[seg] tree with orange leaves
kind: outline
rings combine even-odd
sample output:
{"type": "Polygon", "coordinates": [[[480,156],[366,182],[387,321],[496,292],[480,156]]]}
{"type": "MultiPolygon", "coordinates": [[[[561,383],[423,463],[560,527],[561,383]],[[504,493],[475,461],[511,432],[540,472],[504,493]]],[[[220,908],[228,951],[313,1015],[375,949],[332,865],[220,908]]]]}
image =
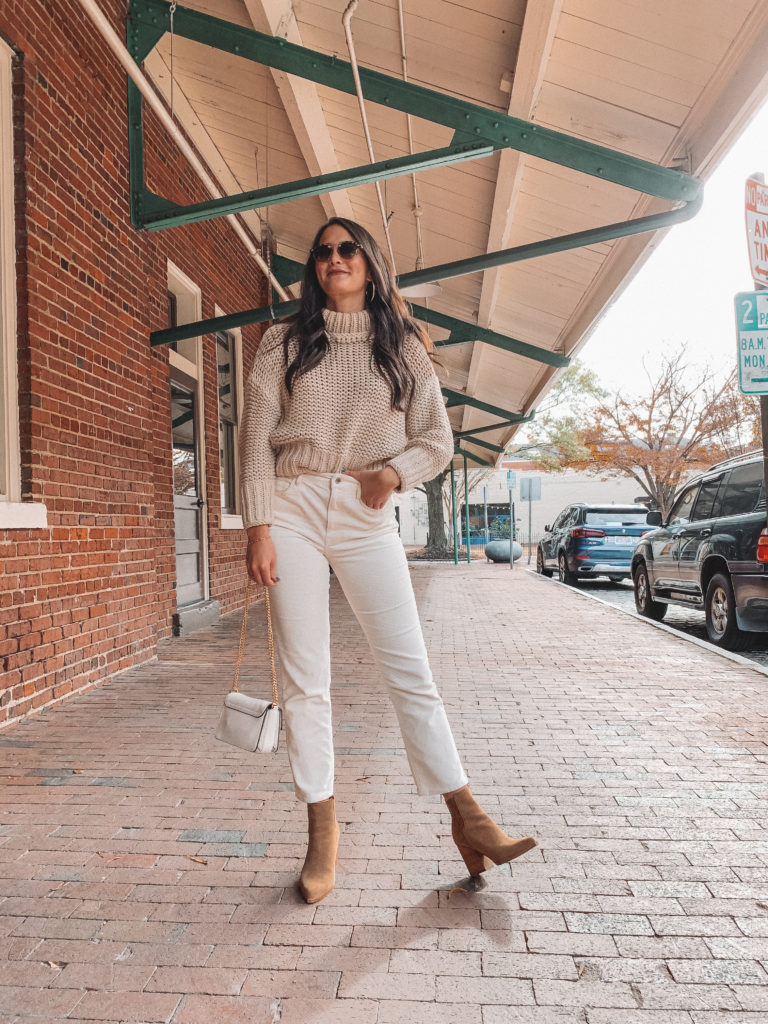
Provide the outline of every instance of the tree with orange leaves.
{"type": "Polygon", "coordinates": [[[676,492],[691,475],[721,460],[759,446],[759,403],[739,392],[735,373],[721,382],[707,369],[691,377],[684,348],[676,355],[664,359],[655,380],[649,376],[650,391],[641,396],[619,394],[600,401],[587,413],[577,433],[578,443],[571,453],[550,451],[540,462],[548,468],[574,469],[605,476],[625,476],[632,479],[664,516],[669,512],[676,492]]]}

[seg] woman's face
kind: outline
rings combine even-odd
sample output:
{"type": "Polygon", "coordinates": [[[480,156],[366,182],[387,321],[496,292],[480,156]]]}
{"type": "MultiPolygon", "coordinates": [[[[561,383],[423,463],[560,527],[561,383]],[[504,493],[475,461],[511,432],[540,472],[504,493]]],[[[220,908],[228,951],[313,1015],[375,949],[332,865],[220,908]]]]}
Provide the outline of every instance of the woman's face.
{"type": "Polygon", "coordinates": [[[323,232],[317,244],[327,244],[333,247],[332,257],[326,261],[315,260],[315,270],[318,282],[326,297],[326,305],[328,309],[343,312],[356,312],[365,309],[365,294],[367,282],[371,279],[366,258],[361,249],[350,259],[343,258],[338,252],[338,244],[347,241],[355,242],[353,236],[341,225],[331,224],[323,232]]]}

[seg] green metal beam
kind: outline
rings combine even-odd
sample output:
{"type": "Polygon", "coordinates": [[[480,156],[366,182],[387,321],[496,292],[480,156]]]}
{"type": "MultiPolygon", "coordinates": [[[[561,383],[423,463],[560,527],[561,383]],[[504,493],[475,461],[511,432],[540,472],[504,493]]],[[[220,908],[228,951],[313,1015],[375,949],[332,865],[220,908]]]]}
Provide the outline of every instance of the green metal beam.
{"type": "Polygon", "coordinates": [[[519,417],[514,419],[504,419],[491,424],[459,432],[454,432],[454,439],[472,438],[475,434],[499,429],[503,427],[531,421],[534,417],[534,413],[530,413],[529,415],[521,419],[519,417]]]}
{"type": "Polygon", "coordinates": [[[525,421],[526,417],[514,413],[510,411],[479,400],[473,397],[443,386],[442,391],[447,400],[445,405],[449,408],[460,406],[470,406],[508,419],[513,423],[520,423],[525,421]]]}
{"type": "MultiPolygon", "coordinates": [[[[562,367],[570,365],[570,359],[563,355],[519,340],[436,311],[424,306],[409,302],[412,313],[415,318],[450,331],[452,336],[448,339],[435,342],[436,347],[443,347],[455,344],[471,342],[477,340],[549,365],[562,367]]],[[[281,256],[274,256],[272,262],[273,271],[283,285],[289,285],[301,280],[303,273],[303,264],[281,256]]],[[[407,287],[410,282],[410,274],[400,274],[397,279],[399,287],[407,287]]]]}
{"type": "Polygon", "coordinates": [[[465,275],[560,252],[604,242],[618,238],[662,229],[692,218],[700,208],[702,200],[698,198],[684,206],[663,213],[650,215],[539,241],[411,272],[403,277],[408,277],[408,285],[418,285],[465,275]]]}
{"type": "MultiPolygon", "coordinates": [[[[436,347],[445,347],[457,344],[478,341],[515,353],[542,363],[558,367],[568,366],[571,360],[565,355],[548,350],[473,324],[416,304],[410,303],[413,315],[418,319],[451,331],[451,336],[447,339],[435,342],[436,347]]],[[[399,282],[402,287],[406,287],[405,278],[411,275],[402,275],[399,282]]]]}
{"type": "MultiPolygon", "coordinates": [[[[671,201],[691,201],[700,193],[700,182],[681,171],[667,168],[488,109],[364,67],[359,69],[363,92],[367,100],[452,128],[464,137],[469,136],[491,143],[496,148],[506,147],[671,201]]],[[[351,64],[337,58],[177,5],[174,15],[174,34],[350,94],[356,93],[351,64]]],[[[146,34],[170,29],[169,5],[162,0],[129,0],[128,36],[136,39],[135,52],[141,54],[146,34]]]]}
{"type": "Polygon", "coordinates": [[[455,446],[454,454],[458,454],[486,467],[492,467],[496,464],[489,462],[482,459],[470,452],[465,450],[458,446],[455,446]]]}
{"type": "Polygon", "coordinates": [[[295,313],[299,307],[299,299],[273,305],[246,310],[238,313],[220,316],[151,332],[150,343],[152,348],[190,338],[232,329],[255,323],[262,323],[273,319],[278,320],[295,313]]]}
{"type": "MultiPolygon", "coordinates": [[[[402,287],[446,279],[609,240],[625,236],[657,230],[691,218],[700,207],[700,199],[675,210],[617,223],[523,245],[400,275],[397,282],[402,287]]],[[[262,307],[238,313],[154,332],[150,336],[152,347],[215,331],[273,319],[272,307],[262,307]]],[[[510,338],[505,340],[518,346],[511,351],[542,361],[545,354],[550,362],[553,357],[566,358],[535,346],[525,346],[530,352],[519,349],[526,344],[510,338]],[[539,352],[541,357],[532,353],[539,352]]],[[[274,307],[275,319],[292,313],[299,307],[297,301],[290,303],[283,303],[274,307]]],[[[490,344],[497,344],[490,336],[496,332],[490,332],[483,340],[490,344]]],[[[284,260],[282,266],[286,267],[291,261],[284,260]]],[[[416,306],[423,313],[426,308],[416,306]]],[[[485,330],[469,325],[476,330],[485,330]]]]}
{"type": "Polygon", "coordinates": [[[475,142],[471,145],[451,146],[378,162],[304,179],[183,206],[164,200],[157,204],[154,212],[146,212],[143,217],[143,226],[152,231],[216,218],[253,209],[270,207],[293,200],[316,196],[337,190],[344,189],[490,155],[494,150],[493,145],[475,142]]]}
{"type": "MultiPolygon", "coordinates": [[[[482,447],[495,452],[500,453],[505,452],[506,450],[505,446],[501,446],[493,443],[484,441],[473,437],[467,436],[465,432],[463,432],[464,438],[471,444],[482,447]]],[[[458,436],[458,434],[454,434],[454,441],[458,436]]]]}

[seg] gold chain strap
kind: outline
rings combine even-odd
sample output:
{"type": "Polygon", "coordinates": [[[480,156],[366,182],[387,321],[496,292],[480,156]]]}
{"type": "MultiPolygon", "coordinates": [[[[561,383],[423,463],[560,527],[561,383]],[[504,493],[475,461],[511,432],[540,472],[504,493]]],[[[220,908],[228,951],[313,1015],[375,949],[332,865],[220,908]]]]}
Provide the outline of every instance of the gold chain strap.
{"type": "MultiPolygon", "coordinates": [[[[275,706],[279,706],[275,660],[270,598],[269,587],[265,587],[264,591],[267,616],[267,631],[271,673],[272,691],[272,701],[275,706]]],[[[251,591],[251,584],[250,579],[246,591],[245,602],[238,653],[236,663],[232,692],[238,692],[238,682],[246,641],[248,613],[251,591]]]]}

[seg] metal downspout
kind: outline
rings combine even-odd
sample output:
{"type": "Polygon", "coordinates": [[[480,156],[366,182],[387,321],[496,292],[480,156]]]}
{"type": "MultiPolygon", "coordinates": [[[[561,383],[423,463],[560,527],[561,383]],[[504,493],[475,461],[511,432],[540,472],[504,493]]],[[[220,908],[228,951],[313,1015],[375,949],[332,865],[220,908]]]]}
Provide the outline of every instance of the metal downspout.
{"type": "MultiPolygon", "coordinates": [[[[369,128],[351,28],[351,19],[358,5],[359,0],[350,0],[342,16],[342,22],[346,38],[350,60],[361,116],[365,138],[371,163],[376,162],[369,128]]],[[[384,204],[380,183],[376,181],[375,186],[385,235],[388,247],[393,273],[396,273],[396,264],[389,229],[389,225],[384,204]]]]}
{"type": "MultiPolygon", "coordinates": [[[[200,179],[213,198],[223,198],[223,194],[195,150],[188,142],[168,113],[165,107],[97,4],[94,0],[79,0],[80,4],[140,92],[200,179]]],[[[234,214],[226,216],[231,226],[259,267],[283,300],[289,300],[290,296],[271,272],[261,253],[234,214]]]]}

